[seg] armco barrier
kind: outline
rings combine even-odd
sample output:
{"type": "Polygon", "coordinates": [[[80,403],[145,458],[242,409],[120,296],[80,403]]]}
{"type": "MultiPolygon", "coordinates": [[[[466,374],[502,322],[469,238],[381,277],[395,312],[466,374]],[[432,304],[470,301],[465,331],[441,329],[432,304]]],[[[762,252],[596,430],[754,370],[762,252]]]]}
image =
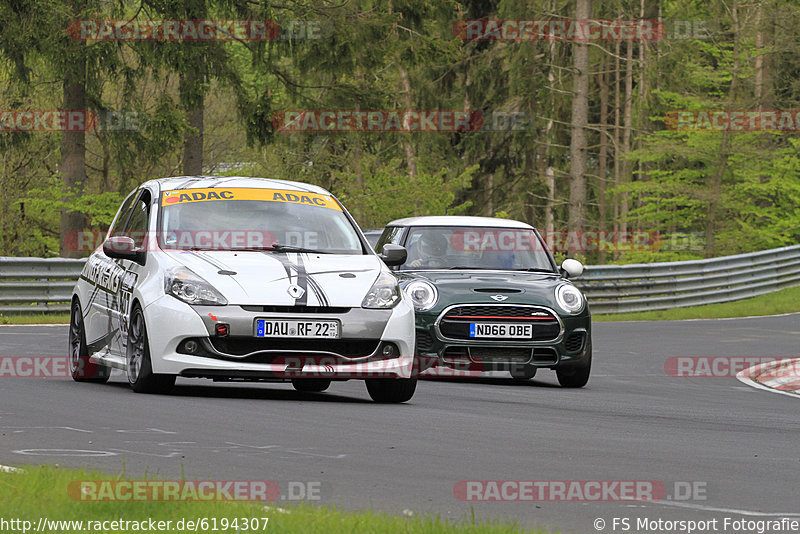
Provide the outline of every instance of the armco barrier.
{"type": "MultiPolygon", "coordinates": [[[[776,249],[703,260],[643,264],[586,266],[583,276],[574,279],[574,283],[584,291],[588,298],[593,314],[603,314],[655,310],[732,301],[768,293],[800,284],[800,244],[776,249]]],[[[72,289],[84,263],[84,259],[0,257],[0,312],[68,311],[72,289]]]]}
{"type": "Polygon", "coordinates": [[[86,260],[78,259],[11,257],[0,257],[0,312],[68,311],[73,288],[86,260]]]}
{"type": "Polygon", "coordinates": [[[587,266],[582,276],[572,281],[586,293],[593,314],[604,314],[656,310],[732,301],[769,293],[791,286],[800,285],[800,245],[796,245],[758,252],[700,260],[643,264],[587,266]]]}

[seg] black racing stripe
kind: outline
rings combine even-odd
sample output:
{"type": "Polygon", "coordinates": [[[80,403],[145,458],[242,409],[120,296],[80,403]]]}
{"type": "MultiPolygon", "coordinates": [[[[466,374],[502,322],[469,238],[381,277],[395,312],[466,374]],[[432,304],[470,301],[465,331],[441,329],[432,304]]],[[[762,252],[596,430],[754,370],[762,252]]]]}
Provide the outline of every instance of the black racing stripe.
{"type": "Polygon", "coordinates": [[[308,280],[309,285],[312,289],[320,302],[320,306],[329,306],[329,302],[320,284],[309,275],[308,280]]]}
{"type": "Polygon", "coordinates": [[[238,179],[235,177],[219,177],[213,184],[208,186],[208,188],[212,188],[229,182],[238,179]]]}
{"type": "Polygon", "coordinates": [[[182,189],[188,185],[202,178],[197,177],[194,177],[190,178],[186,181],[180,184],[172,190],[182,189]]]}
{"type": "Polygon", "coordinates": [[[98,339],[87,344],[87,349],[90,354],[98,351],[111,343],[115,336],[119,331],[119,329],[115,329],[98,339]]]}
{"type": "Polygon", "coordinates": [[[303,295],[295,301],[295,305],[302,306],[307,306],[308,288],[308,278],[306,269],[301,254],[296,254],[297,262],[295,266],[297,274],[297,285],[303,289],[303,295]]]}
{"type": "Polygon", "coordinates": [[[297,276],[297,280],[296,284],[303,290],[303,295],[299,298],[295,300],[295,305],[302,306],[307,306],[308,282],[308,278],[305,266],[303,262],[300,254],[297,254],[297,263],[292,263],[288,256],[288,253],[272,252],[273,256],[281,262],[287,274],[290,285],[292,282],[292,277],[293,273],[297,276]]]}

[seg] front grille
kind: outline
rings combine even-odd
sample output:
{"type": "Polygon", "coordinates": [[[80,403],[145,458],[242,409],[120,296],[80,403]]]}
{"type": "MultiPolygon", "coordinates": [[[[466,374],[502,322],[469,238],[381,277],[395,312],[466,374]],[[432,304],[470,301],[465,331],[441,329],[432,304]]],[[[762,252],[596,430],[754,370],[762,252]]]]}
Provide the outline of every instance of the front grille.
{"type": "MultiPolygon", "coordinates": [[[[274,338],[263,339],[259,338],[231,336],[223,338],[214,336],[209,339],[214,348],[221,353],[240,356],[254,352],[268,350],[281,352],[275,355],[269,354],[255,355],[250,358],[254,358],[253,363],[267,363],[255,359],[261,360],[284,356],[306,355],[311,351],[318,352],[322,351],[332,353],[347,358],[368,356],[377,350],[380,340],[368,339],[364,340],[352,339],[296,339],[274,338]]],[[[248,357],[245,361],[251,361],[248,357]]]]}
{"type": "Polygon", "coordinates": [[[429,333],[428,331],[420,329],[416,329],[416,350],[429,350],[433,347],[434,341],[433,337],[429,333]]]}
{"type": "Polygon", "coordinates": [[[469,350],[471,357],[474,361],[489,363],[528,363],[531,359],[532,353],[532,349],[526,348],[491,347],[470,347],[469,350]]]}
{"type": "MultiPolygon", "coordinates": [[[[470,323],[474,322],[491,323],[511,322],[515,324],[533,324],[533,337],[528,341],[551,341],[557,338],[561,330],[560,324],[555,316],[544,308],[521,306],[473,305],[456,306],[447,311],[439,324],[439,329],[443,337],[452,339],[477,340],[469,337],[470,323]]],[[[493,338],[478,338],[483,341],[491,341],[493,338]]],[[[526,341],[518,338],[516,341],[526,341]]]]}
{"type": "Polygon", "coordinates": [[[242,305],[241,308],[246,311],[259,313],[263,312],[272,313],[299,314],[313,313],[314,314],[340,314],[349,312],[351,308],[345,307],[315,306],[284,306],[272,305],[266,306],[242,305]]]}
{"type": "Polygon", "coordinates": [[[572,332],[566,339],[565,343],[565,347],[568,352],[576,352],[580,351],[583,346],[585,337],[585,332],[572,332]]]}
{"type": "Polygon", "coordinates": [[[467,306],[461,306],[455,307],[447,312],[447,316],[491,316],[514,317],[524,317],[528,318],[532,317],[541,318],[549,317],[551,319],[555,320],[551,313],[543,309],[539,308],[523,306],[507,306],[485,305],[471,305],[467,306]]]}

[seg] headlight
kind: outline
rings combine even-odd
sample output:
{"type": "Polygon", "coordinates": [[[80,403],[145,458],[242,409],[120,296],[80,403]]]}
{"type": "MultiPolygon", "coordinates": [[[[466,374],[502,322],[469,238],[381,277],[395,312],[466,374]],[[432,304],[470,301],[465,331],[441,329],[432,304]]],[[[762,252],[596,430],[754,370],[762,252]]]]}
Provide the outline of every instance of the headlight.
{"type": "Polygon", "coordinates": [[[374,308],[384,309],[394,307],[401,299],[400,290],[396,278],[388,273],[382,272],[372,286],[363,300],[361,306],[364,308],[374,308]]]}
{"type": "Polygon", "coordinates": [[[404,286],[404,291],[406,295],[411,301],[416,311],[425,311],[431,309],[436,303],[438,299],[438,293],[434,285],[428,282],[420,280],[415,280],[404,286]]]}
{"type": "Polygon", "coordinates": [[[563,309],[569,313],[578,313],[584,308],[584,298],[580,291],[571,284],[561,284],[556,290],[555,294],[558,305],[563,309]]]}
{"type": "Polygon", "coordinates": [[[184,267],[178,267],[170,270],[165,274],[164,285],[165,293],[171,295],[188,304],[195,305],[227,305],[227,301],[218,290],[217,290],[208,282],[189,269],[184,267]]]}

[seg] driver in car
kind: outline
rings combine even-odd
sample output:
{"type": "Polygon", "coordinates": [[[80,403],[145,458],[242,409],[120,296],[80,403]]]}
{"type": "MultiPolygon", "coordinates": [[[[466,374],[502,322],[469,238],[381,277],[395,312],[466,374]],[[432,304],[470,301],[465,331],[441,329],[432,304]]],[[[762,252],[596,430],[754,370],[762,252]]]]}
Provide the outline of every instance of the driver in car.
{"type": "Polygon", "coordinates": [[[446,258],[448,247],[447,239],[443,235],[430,232],[425,232],[420,237],[416,245],[417,253],[417,258],[407,264],[408,267],[417,268],[438,268],[445,267],[447,262],[446,258]]]}

